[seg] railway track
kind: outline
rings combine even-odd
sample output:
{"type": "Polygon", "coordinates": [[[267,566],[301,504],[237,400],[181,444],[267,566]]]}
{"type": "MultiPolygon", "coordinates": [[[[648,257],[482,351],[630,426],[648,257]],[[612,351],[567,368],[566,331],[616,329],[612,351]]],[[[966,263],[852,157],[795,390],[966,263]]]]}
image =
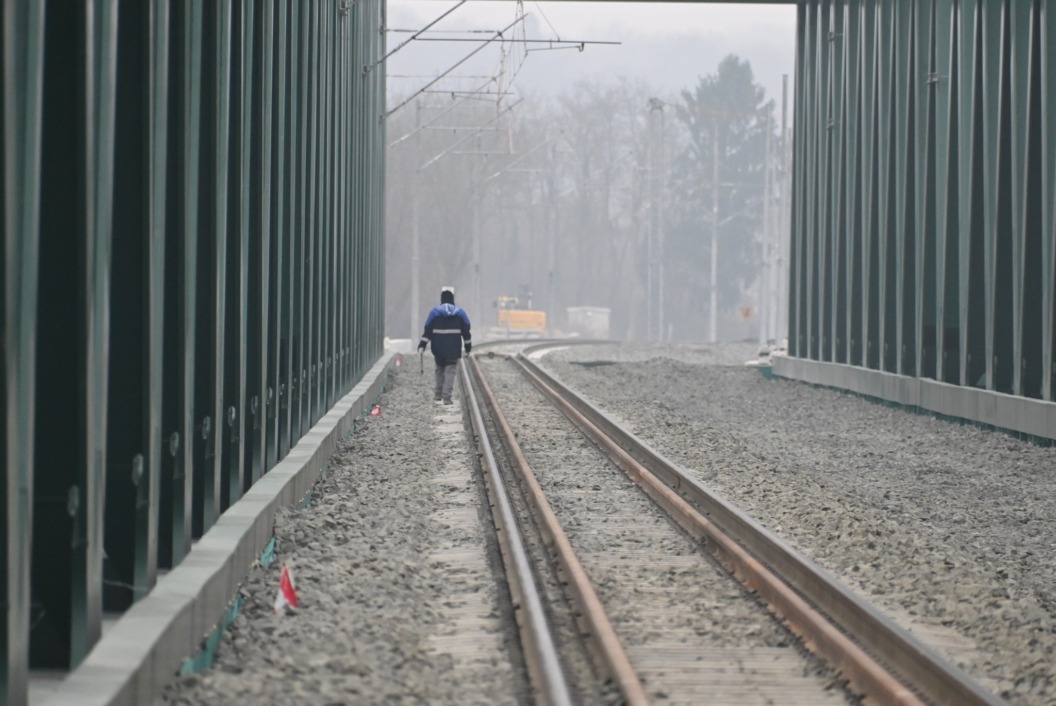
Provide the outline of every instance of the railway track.
{"type": "Polygon", "coordinates": [[[601,682],[597,675],[580,675],[563,656],[578,649],[549,625],[559,610],[547,604],[544,590],[551,561],[580,621],[581,632],[597,672],[617,686],[624,703],[767,703],[800,704],[856,703],[862,695],[873,703],[1003,704],[753,521],[708,492],[526,358],[502,346],[498,355],[477,355],[463,366],[463,384],[488,483],[504,561],[514,571],[510,581],[528,669],[537,695],[546,703],[583,703],[585,698],[569,686],[601,682]]]}

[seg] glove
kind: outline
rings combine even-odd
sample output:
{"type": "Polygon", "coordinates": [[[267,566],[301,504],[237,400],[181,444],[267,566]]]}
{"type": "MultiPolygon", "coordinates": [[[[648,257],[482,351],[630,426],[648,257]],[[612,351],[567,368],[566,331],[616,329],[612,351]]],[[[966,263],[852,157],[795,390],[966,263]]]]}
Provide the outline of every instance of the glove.
{"type": "Polygon", "coordinates": [[[425,341],[421,341],[418,345],[418,352],[423,353],[427,347],[427,343],[425,341]]]}
{"type": "Polygon", "coordinates": [[[464,349],[467,356],[471,353],[472,346],[471,342],[467,342],[464,345],[464,349]]]}

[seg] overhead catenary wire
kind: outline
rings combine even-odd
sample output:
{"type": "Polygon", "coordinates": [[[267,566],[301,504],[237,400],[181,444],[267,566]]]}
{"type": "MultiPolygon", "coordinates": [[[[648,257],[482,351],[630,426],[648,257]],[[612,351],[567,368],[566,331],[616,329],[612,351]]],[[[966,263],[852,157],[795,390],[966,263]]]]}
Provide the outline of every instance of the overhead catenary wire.
{"type": "Polygon", "coordinates": [[[437,83],[442,79],[482,50],[497,40],[501,40],[503,33],[507,31],[519,23],[523,22],[527,15],[520,15],[509,24],[501,30],[498,30],[495,35],[486,40],[479,46],[456,63],[395,107],[385,113],[381,118],[386,119],[394,113],[406,105],[423,92],[437,83]]]}
{"type": "Polygon", "coordinates": [[[522,161],[540,149],[550,144],[557,136],[552,136],[529,150],[521,154],[502,169],[490,175],[482,180],[481,184],[486,183],[498,177],[507,172],[514,166],[522,161]]]}
{"type": "MultiPolygon", "coordinates": [[[[583,47],[588,44],[605,45],[622,45],[621,41],[591,40],[536,39],[526,39],[503,39],[504,42],[512,45],[525,44],[546,44],[550,45],[559,44],[567,44],[573,46],[563,47],[551,47],[555,49],[583,47]]],[[[481,40],[470,37],[452,37],[444,38],[438,37],[436,38],[418,38],[417,41],[426,42],[476,42],[481,40]]]]}
{"type": "Polygon", "coordinates": [[[362,72],[366,74],[379,65],[384,63],[389,58],[413,41],[420,35],[447,17],[469,0],[460,0],[457,4],[446,11],[434,20],[376,61],[363,67],[362,72]]]}
{"type": "MultiPolygon", "coordinates": [[[[421,166],[420,170],[424,171],[428,167],[435,163],[444,156],[452,152],[463,144],[477,135],[477,132],[474,132],[460,140],[425,163],[421,166]]],[[[524,99],[522,98],[502,110],[482,125],[479,127],[486,127],[503,115],[511,110],[521,103],[524,99]]]]}
{"type": "MultiPolygon", "coordinates": [[[[471,91],[439,113],[435,115],[428,121],[419,126],[411,132],[399,138],[388,145],[389,148],[401,143],[416,134],[434,121],[448,114],[465,102],[469,100],[475,96],[496,80],[494,76],[490,76],[478,89],[471,91]]],[[[426,91],[419,91],[420,94],[426,91]]]]}
{"type": "Polygon", "coordinates": [[[634,155],[634,151],[628,151],[616,159],[610,162],[603,168],[599,170],[587,178],[573,185],[566,190],[557,194],[557,198],[562,198],[573,193],[583,186],[590,184],[603,176],[624,160],[634,155]]]}

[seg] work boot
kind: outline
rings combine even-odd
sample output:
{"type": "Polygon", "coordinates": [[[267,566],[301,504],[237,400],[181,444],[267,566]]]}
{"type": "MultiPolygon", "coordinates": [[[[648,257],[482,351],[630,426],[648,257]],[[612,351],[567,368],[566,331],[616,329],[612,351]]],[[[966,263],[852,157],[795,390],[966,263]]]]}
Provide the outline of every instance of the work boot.
{"type": "Polygon", "coordinates": [[[436,402],[440,402],[442,398],[441,395],[437,394],[435,395],[434,396],[434,401],[436,402]]]}
{"type": "Polygon", "coordinates": [[[447,399],[443,399],[443,404],[448,405],[454,404],[453,403],[453,401],[449,398],[445,398],[447,399]]]}

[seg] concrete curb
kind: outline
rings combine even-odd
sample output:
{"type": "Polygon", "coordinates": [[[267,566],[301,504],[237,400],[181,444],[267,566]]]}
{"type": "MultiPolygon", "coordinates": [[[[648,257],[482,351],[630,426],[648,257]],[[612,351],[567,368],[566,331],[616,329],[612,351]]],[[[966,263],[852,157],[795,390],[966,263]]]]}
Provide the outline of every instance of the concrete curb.
{"type": "Polygon", "coordinates": [[[380,394],[396,355],[388,350],[355,387],[331,408],[285,457],[246,492],[195,545],[184,561],[161,579],[149,594],[129,608],[83,660],[43,702],[46,706],[135,705],[152,703],[165,685],[176,677],[183,659],[197,654],[204,638],[222,618],[237,589],[272,537],[274,517],[279,507],[297,504],[307,493],[343,436],[351,429],[356,418],[366,413],[380,394]]]}
{"type": "Polygon", "coordinates": [[[868,397],[893,403],[912,410],[933,413],[1039,439],[1056,440],[1056,403],[980,389],[957,386],[929,379],[910,377],[848,365],[781,356],[772,358],[774,375],[811,384],[845,390],[868,397]]]}

